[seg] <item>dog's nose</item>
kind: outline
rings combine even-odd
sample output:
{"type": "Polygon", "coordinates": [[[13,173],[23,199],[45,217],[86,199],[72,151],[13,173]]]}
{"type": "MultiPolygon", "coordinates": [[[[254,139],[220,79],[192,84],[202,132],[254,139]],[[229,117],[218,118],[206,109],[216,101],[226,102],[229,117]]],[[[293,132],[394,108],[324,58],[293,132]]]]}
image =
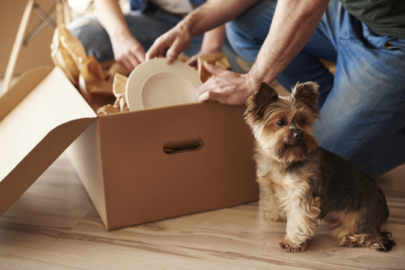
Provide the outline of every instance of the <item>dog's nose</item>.
{"type": "Polygon", "coordinates": [[[293,132],[292,130],[293,141],[292,145],[296,146],[300,145],[303,141],[303,135],[304,135],[302,131],[300,130],[294,130],[293,132]]]}
{"type": "Polygon", "coordinates": [[[294,131],[293,134],[294,139],[302,139],[303,137],[303,132],[298,130],[296,131],[294,131]]]}

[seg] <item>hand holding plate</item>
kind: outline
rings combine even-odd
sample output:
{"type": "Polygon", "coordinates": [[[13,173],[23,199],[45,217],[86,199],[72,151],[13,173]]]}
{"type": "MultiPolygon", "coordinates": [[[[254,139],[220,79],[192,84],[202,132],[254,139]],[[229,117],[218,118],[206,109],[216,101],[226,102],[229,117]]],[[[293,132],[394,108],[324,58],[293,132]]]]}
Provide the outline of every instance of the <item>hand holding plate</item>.
{"type": "Polygon", "coordinates": [[[182,52],[187,49],[191,42],[191,36],[189,32],[185,27],[179,25],[177,26],[161,36],[157,39],[156,39],[154,43],[149,50],[146,55],[146,61],[157,57],[166,57],[167,64],[172,64],[177,57],[182,52]]]}

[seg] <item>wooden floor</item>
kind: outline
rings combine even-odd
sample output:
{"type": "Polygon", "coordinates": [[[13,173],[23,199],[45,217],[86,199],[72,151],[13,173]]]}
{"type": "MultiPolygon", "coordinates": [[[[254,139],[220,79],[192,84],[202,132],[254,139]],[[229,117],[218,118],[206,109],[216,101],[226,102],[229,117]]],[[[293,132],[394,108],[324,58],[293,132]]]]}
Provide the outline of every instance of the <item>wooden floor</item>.
{"type": "Polygon", "coordinates": [[[278,241],[284,234],[285,224],[281,224],[264,221],[258,210],[258,203],[254,203],[137,226],[110,232],[105,231],[102,223],[81,184],[66,155],[62,155],[0,219],[0,269],[166,269],[401,269],[405,269],[405,166],[377,180],[386,193],[391,213],[386,229],[392,232],[397,244],[391,252],[384,253],[365,248],[338,247],[328,235],[330,231],[324,224],[320,225],[314,238],[310,240],[309,247],[304,253],[294,254],[284,252],[279,248],[278,241]]]}

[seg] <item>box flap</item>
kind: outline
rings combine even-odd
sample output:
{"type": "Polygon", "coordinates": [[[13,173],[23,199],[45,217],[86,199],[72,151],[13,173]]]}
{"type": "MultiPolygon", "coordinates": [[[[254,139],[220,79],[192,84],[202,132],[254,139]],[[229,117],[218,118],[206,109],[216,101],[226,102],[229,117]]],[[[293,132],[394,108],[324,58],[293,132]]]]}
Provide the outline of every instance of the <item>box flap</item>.
{"type": "Polygon", "coordinates": [[[66,77],[60,69],[56,67],[51,70],[42,68],[33,70],[23,76],[0,100],[0,217],[51,164],[91,123],[97,116],[66,77]]]}

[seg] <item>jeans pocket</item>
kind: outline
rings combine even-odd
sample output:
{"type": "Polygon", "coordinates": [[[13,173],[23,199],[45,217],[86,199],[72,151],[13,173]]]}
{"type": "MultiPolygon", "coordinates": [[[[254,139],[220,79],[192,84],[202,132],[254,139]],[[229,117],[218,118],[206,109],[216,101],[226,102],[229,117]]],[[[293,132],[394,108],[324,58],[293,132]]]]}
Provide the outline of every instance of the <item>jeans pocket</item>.
{"type": "Polygon", "coordinates": [[[405,53],[405,40],[393,37],[389,37],[384,43],[384,48],[390,50],[399,50],[405,53]]]}

